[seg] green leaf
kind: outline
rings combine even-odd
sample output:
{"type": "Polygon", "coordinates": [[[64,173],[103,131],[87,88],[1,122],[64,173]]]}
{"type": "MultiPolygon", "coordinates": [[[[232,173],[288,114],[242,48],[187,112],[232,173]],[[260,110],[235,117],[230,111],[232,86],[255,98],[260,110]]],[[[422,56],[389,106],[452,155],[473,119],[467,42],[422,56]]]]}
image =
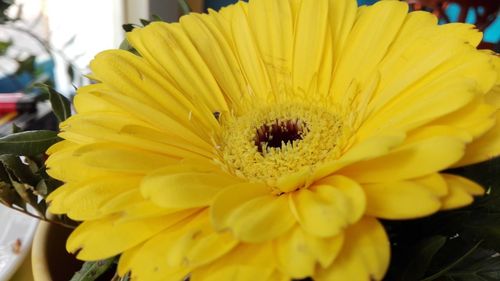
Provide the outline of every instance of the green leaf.
{"type": "Polygon", "coordinates": [[[121,43],[119,47],[120,49],[125,50],[134,54],[138,55],[138,53],[130,44],[127,40],[126,37],[121,43]]]}
{"type": "Polygon", "coordinates": [[[470,257],[445,275],[449,280],[460,281],[496,281],[500,280],[500,255],[494,251],[482,249],[477,249],[470,257]]]}
{"type": "Polygon", "coordinates": [[[22,128],[18,126],[14,123],[12,123],[12,133],[17,133],[22,132],[22,128]]]}
{"type": "Polygon", "coordinates": [[[116,258],[115,257],[107,259],[98,261],[86,262],[83,265],[80,271],[75,274],[70,281],[93,281],[95,280],[109,269],[113,265],[116,258]]]}
{"type": "Polygon", "coordinates": [[[192,11],[189,5],[186,0],[178,0],[179,5],[181,9],[182,14],[185,15],[189,14],[192,11]]]}
{"type": "Polygon", "coordinates": [[[430,264],[437,252],[443,247],[447,240],[447,238],[443,236],[438,235],[429,238],[423,241],[417,245],[415,254],[412,256],[411,260],[408,264],[402,275],[402,281],[416,281],[423,277],[427,271],[430,264]]]}
{"type": "Polygon", "coordinates": [[[431,281],[436,280],[441,277],[444,276],[454,269],[458,265],[463,262],[477,250],[482,242],[483,241],[479,241],[468,251],[463,255],[459,257],[446,266],[436,273],[433,274],[423,279],[420,280],[423,281],[431,281]]]}
{"type": "MultiPolygon", "coordinates": [[[[41,178],[33,173],[32,169],[22,161],[19,156],[5,154],[0,156],[0,166],[5,174],[7,175],[7,182],[5,175],[2,175],[2,181],[8,184],[19,196],[21,200],[29,204],[39,211],[44,211],[45,207],[42,209],[39,208],[38,197],[34,192],[35,191],[34,186],[41,178]]],[[[25,209],[25,204],[16,204],[22,208],[25,209]]]]}
{"type": "Polygon", "coordinates": [[[145,27],[146,26],[150,24],[151,22],[151,21],[144,19],[140,19],[141,24],[145,27]]]}
{"type": "Polygon", "coordinates": [[[40,130],[38,131],[29,131],[12,134],[4,137],[0,138],[0,154],[11,154],[23,156],[34,156],[39,154],[43,154],[50,146],[62,140],[57,136],[57,132],[45,130],[40,130]]]}
{"type": "Polygon", "coordinates": [[[38,204],[36,195],[34,195],[32,191],[33,191],[32,187],[26,184],[18,182],[14,180],[11,180],[11,183],[14,188],[14,189],[23,201],[27,203],[36,208],[38,204]]]}
{"type": "Polygon", "coordinates": [[[9,47],[12,45],[12,41],[10,40],[8,41],[0,41],[0,56],[1,56],[5,55],[9,47]]]}
{"type": "Polygon", "coordinates": [[[66,49],[68,47],[73,44],[77,36],[75,35],[73,35],[68,41],[63,44],[62,49],[66,49]]]}
{"type": "Polygon", "coordinates": [[[65,120],[71,116],[71,102],[63,95],[51,87],[47,85],[41,84],[40,87],[44,89],[49,95],[49,100],[51,104],[54,113],[60,122],[64,121],[65,120]]]}
{"type": "Polygon", "coordinates": [[[45,180],[42,179],[36,184],[35,189],[38,194],[45,198],[48,194],[48,188],[46,182],[45,184],[45,180]]]}
{"type": "Polygon", "coordinates": [[[463,267],[465,263],[469,263],[470,259],[466,257],[466,262],[460,262],[461,258],[481,240],[481,248],[489,249],[500,253],[500,156],[489,161],[446,171],[448,173],[457,174],[470,179],[482,185],[488,191],[485,196],[476,197],[473,204],[463,208],[439,212],[431,216],[419,219],[402,221],[382,221],[391,240],[391,263],[385,281],[402,281],[404,273],[406,279],[410,274],[404,271],[408,268],[414,268],[415,262],[427,263],[425,259],[418,258],[420,250],[414,243],[435,236],[443,236],[448,238],[446,244],[442,246],[432,259],[424,276],[430,277],[440,272],[440,277],[434,276],[436,281],[458,281],[457,276],[448,276],[449,272],[454,272],[459,268],[463,267]]]}
{"type": "Polygon", "coordinates": [[[155,14],[152,14],[151,18],[151,22],[162,21],[164,20],[159,16],[155,14]]]}
{"type": "Polygon", "coordinates": [[[0,181],[0,203],[1,203],[10,207],[14,205],[16,205],[24,209],[26,205],[11,185],[6,182],[0,181]]]}
{"type": "Polygon", "coordinates": [[[116,273],[114,277],[110,280],[113,281],[128,281],[132,280],[130,278],[130,273],[125,274],[124,276],[120,276],[116,273]]]}
{"type": "Polygon", "coordinates": [[[125,32],[129,32],[133,30],[136,26],[137,25],[131,24],[123,24],[122,27],[125,32]]]}
{"type": "Polygon", "coordinates": [[[35,176],[33,172],[30,167],[22,162],[20,157],[15,155],[9,154],[0,155],[0,163],[5,169],[5,171],[8,175],[8,177],[11,181],[14,180],[20,183],[25,183],[34,187],[40,179],[39,177],[35,176]]]}
{"type": "Polygon", "coordinates": [[[32,55],[22,60],[17,60],[18,64],[19,64],[15,74],[18,75],[25,73],[29,73],[34,74],[36,69],[35,64],[36,57],[32,55]]]}
{"type": "Polygon", "coordinates": [[[69,77],[70,81],[73,81],[75,77],[73,65],[69,64],[67,67],[66,71],[69,77]]]}
{"type": "Polygon", "coordinates": [[[2,182],[9,183],[10,181],[10,177],[8,173],[2,163],[0,163],[0,182],[2,182]]]}
{"type": "Polygon", "coordinates": [[[45,189],[37,190],[42,197],[45,197],[63,184],[62,182],[51,177],[46,173],[45,169],[44,169],[40,171],[40,174],[43,179],[44,186],[40,186],[40,188],[46,188],[46,192],[45,189]]]}

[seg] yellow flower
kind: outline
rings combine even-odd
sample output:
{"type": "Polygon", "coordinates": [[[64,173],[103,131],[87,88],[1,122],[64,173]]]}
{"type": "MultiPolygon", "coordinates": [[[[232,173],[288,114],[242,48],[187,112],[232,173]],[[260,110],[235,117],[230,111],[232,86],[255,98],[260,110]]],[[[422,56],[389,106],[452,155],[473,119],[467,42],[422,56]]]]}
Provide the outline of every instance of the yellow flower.
{"type": "Polygon", "coordinates": [[[119,274],[131,271],[134,281],[177,280],[189,275],[192,281],[257,280],[286,280],[310,277],[319,281],[358,281],[381,280],[387,269],[390,257],[389,241],[378,219],[411,219],[470,204],[484,189],[464,178],[439,172],[448,168],[483,161],[500,153],[498,110],[500,106],[499,58],[490,52],[475,50],[482,36],[470,25],[460,24],[438,25],[435,17],[425,12],[408,12],[407,4],[396,1],[383,1],[369,7],[357,7],[354,0],[252,0],[248,3],[241,2],[216,12],[183,16],[178,24],[154,23],[128,33],[127,38],[140,55],[118,50],[104,51],[91,63],[92,77],[100,83],[80,88],[74,102],[78,114],[61,124],[63,141],[53,146],[47,163],[50,175],[66,183],[50,196],[50,211],[84,222],[69,237],[67,248],[84,260],[96,260],[120,254],[119,274]]]}

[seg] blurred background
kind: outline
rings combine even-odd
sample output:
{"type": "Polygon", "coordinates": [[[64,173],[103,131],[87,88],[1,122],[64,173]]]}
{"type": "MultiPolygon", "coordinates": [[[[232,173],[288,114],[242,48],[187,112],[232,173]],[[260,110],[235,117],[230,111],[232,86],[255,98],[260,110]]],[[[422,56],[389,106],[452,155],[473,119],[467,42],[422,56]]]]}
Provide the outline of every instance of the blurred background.
{"type": "MultiPolygon", "coordinates": [[[[69,98],[75,92],[75,88],[87,83],[84,76],[88,71],[88,63],[99,51],[118,47],[123,40],[125,31],[121,26],[128,23],[142,25],[140,19],[151,19],[153,14],[166,21],[176,21],[183,11],[182,1],[186,1],[194,12],[203,12],[210,8],[217,10],[238,0],[59,0],[0,0],[0,136],[10,133],[13,121],[19,122],[22,129],[31,129],[49,125],[51,121],[31,124],[35,120],[50,116],[50,109],[41,112],[37,101],[44,98],[35,94],[40,92],[34,85],[43,83],[51,86],[69,98]],[[28,120],[18,119],[22,116],[32,116],[28,120]],[[27,97],[12,93],[32,94],[27,97]]],[[[500,51],[500,21],[498,17],[500,0],[408,0],[412,9],[431,11],[439,17],[441,23],[452,22],[466,22],[475,24],[484,34],[484,40],[481,47],[500,51]]],[[[372,5],[377,0],[357,0],[360,5],[372,5]]]]}

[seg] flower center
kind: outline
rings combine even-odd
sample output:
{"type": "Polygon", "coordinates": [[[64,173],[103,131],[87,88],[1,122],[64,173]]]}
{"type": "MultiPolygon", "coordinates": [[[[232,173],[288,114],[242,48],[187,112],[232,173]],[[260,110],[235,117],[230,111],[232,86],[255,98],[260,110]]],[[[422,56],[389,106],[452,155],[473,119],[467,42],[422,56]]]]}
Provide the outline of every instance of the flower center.
{"type": "Polygon", "coordinates": [[[270,124],[264,124],[256,130],[254,141],[255,145],[261,154],[267,148],[280,148],[289,144],[293,144],[296,140],[302,140],[304,133],[308,130],[304,123],[300,120],[276,120],[270,124]]]}
{"type": "Polygon", "coordinates": [[[220,155],[222,164],[229,172],[253,182],[264,182],[274,187],[278,178],[309,168],[312,170],[318,165],[326,161],[338,158],[347,136],[346,129],[339,114],[333,109],[319,107],[314,105],[294,104],[282,104],[258,109],[240,116],[221,116],[222,132],[220,147],[220,155]]]}

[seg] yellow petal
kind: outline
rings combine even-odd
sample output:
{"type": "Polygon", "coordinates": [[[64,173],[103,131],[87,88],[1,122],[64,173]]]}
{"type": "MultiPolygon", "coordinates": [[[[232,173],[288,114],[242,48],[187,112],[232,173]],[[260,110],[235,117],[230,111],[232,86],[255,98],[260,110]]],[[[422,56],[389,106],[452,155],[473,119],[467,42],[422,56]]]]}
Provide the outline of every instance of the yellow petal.
{"type": "Polygon", "coordinates": [[[106,215],[119,213],[121,217],[119,221],[130,220],[134,220],[144,218],[167,215],[179,211],[179,209],[168,209],[161,207],[146,199],[142,196],[140,190],[137,188],[121,194],[109,200],[99,208],[99,213],[106,215]]]}
{"type": "Polygon", "coordinates": [[[278,178],[274,187],[278,189],[282,192],[287,193],[285,192],[290,192],[302,187],[306,184],[307,180],[310,175],[310,169],[309,167],[305,167],[297,172],[291,174],[287,174],[278,178]]]}
{"type": "Polygon", "coordinates": [[[340,173],[354,179],[359,182],[366,183],[388,182],[419,177],[447,168],[462,157],[464,150],[464,146],[463,142],[455,138],[449,137],[434,137],[406,145],[383,156],[370,160],[353,164],[341,170],[340,173]]]}
{"type": "Polygon", "coordinates": [[[277,259],[281,269],[289,276],[295,279],[301,279],[310,276],[314,273],[316,260],[312,251],[307,244],[307,241],[304,234],[300,228],[296,227],[287,234],[280,237],[275,243],[277,259]]]}
{"type": "Polygon", "coordinates": [[[470,46],[469,42],[477,43],[480,33],[471,29],[470,25],[460,24],[438,26],[436,16],[423,12],[413,12],[408,15],[402,28],[392,46],[390,51],[380,65],[381,80],[379,90],[372,103],[373,109],[377,110],[391,100],[400,96],[415,95],[414,91],[421,92],[420,88],[425,87],[439,79],[449,79],[453,77],[460,76],[464,81],[468,79],[473,80],[482,92],[488,92],[495,80],[494,72],[487,70],[491,69],[490,56],[477,52],[474,47],[470,46]]]}
{"type": "Polygon", "coordinates": [[[324,268],[328,267],[332,263],[339,253],[343,244],[344,238],[343,234],[326,238],[321,238],[307,233],[300,227],[296,225],[291,231],[275,240],[274,245],[276,252],[277,262],[281,270],[288,276],[295,278],[300,278],[312,276],[318,265],[324,268]]]}
{"type": "Polygon", "coordinates": [[[479,137],[489,130],[494,126],[495,121],[494,119],[495,107],[486,103],[482,97],[477,99],[465,107],[457,111],[436,120],[432,123],[438,124],[442,124],[456,128],[466,132],[475,138],[479,137]]]}
{"type": "Polygon", "coordinates": [[[113,91],[127,96],[149,107],[163,112],[171,117],[180,121],[184,120],[184,125],[189,125],[185,117],[189,111],[194,111],[196,117],[199,112],[187,99],[186,97],[181,94],[164,78],[157,72],[142,58],[122,50],[111,50],[99,53],[91,63],[90,66],[95,75],[113,91]]]}
{"type": "Polygon", "coordinates": [[[242,70],[248,84],[248,89],[242,94],[253,96],[258,100],[265,100],[265,98],[271,92],[271,88],[268,76],[264,64],[260,55],[251,29],[250,29],[245,10],[246,6],[239,2],[232,10],[233,14],[231,21],[231,27],[233,40],[236,54],[242,70]]]}
{"type": "MultiPolygon", "coordinates": [[[[366,200],[364,192],[359,184],[351,179],[343,176],[338,175],[334,175],[323,179],[317,182],[321,184],[332,186],[339,190],[343,194],[346,206],[348,209],[346,216],[348,222],[352,224],[357,221],[361,218],[365,211],[366,205],[366,200]]],[[[322,196],[326,198],[330,194],[328,192],[323,194],[320,192],[318,193],[322,196]]]]}
{"type": "Polygon", "coordinates": [[[452,34],[457,37],[461,39],[469,44],[474,47],[477,47],[483,38],[483,34],[478,30],[476,26],[472,24],[456,23],[445,24],[439,27],[441,34],[452,34]]]}
{"type": "Polygon", "coordinates": [[[63,132],[59,135],[67,140],[78,141],[83,137],[89,138],[89,142],[106,141],[112,142],[142,149],[176,158],[187,158],[214,157],[209,151],[194,149],[192,146],[178,145],[182,142],[176,142],[170,137],[152,128],[146,123],[125,113],[99,112],[93,112],[89,113],[80,113],[71,117],[59,125],[63,132]]]}
{"type": "Polygon", "coordinates": [[[80,183],[78,186],[74,186],[71,192],[66,193],[63,198],[65,210],[64,211],[71,219],[81,221],[86,220],[90,220],[99,218],[103,215],[99,209],[103,205],[113,198],[122,194],[130,190],[138,187],[140,181],[140,177],[126,177],[116,178],[108,178],[92,179],[92,180],[80,183]]]}
{"type": "Polygon", "coordinates": [[[409,219],[421,217],[437,212],[441,208],[441,203],[438,197],[433,194],[427,187],[412,181],[402,181],[400,182],[393,182],[373,184],[364,184],[363,188],[366,194],[367,205],[366,214],[375,217],[387,219],[409,219]]]}
{"type": "Polygon", "coordinates": [[[350,147],[340,159],[328,162],[318,167],[314,172],[314,179],[320,179],[331,174],[344,167],[354,163],[371,159],[387,154],[390,150],[403,142],[405,138],[405,134],[399,134],[395,133],[393,134],[389,134],[373,137],[359,142],[350,147]]]}
{"type": "Polygon", "coordinates": [[[412,181],[420,185],[424,186],[437,197],[443,197],[447,195],[448,193],[448,187],[445,180],[444,179],[441,174],[437,173],[433,173],[435,174],[426,175],[426,176],[414,179],[412,181]]]}
{"type": "Polygon", "coordinates": [[[78,146],[77,144],[67,140],[63,140],[61,141],[56,143],[49,148],[46,152],[47,155],[51,155],[57,152],[62,151],[69,151],[74,149],[78,146]]]}
{"type": "Polygon", "coordinates": [[[272,244],[268,243],[262,243],[258,244],[241,244],[236,247],[229,253],[220,259],[204,267],[198,268],[193,271],[191,275],[191,280],[196,281],[220,281],[224,280],[239,281],[254,281],[257,275],[259,280],[268,281],[280,281],[289,280],[276,270],[275,257],[272,244]]]}
{"type": "Polygon", "coordinates": [[[67,210],[65,206],[64,205],[64,201],[65,195],[71,193],[74,187],[78,185],[77,183],[65,183],[59,187],[49,194],[46,200],[49,204],[48,212],[54,214],[63,214],[67,212],[67,210]]]}
{"type": "Polygon", "coordinates": [[[488,160],[500,155],[500,110],[496,114],[496,118],[495,125],[486,133],[467,146],[466,147],[465,155],[463,157],[455,166],[462,166],[480,162],[488,160]]]}
{"type": "Polygon", "coordinates": [[[429,126],[425,126],[414,130],[409,133],[407,138],[405,141],[406,144],[421,141],[430,138],[438,136],[442,136],[455,137],[465,142],[469,142],[472,141],[473,137],[471,134],[462,129],[456,128],[455,126],[441,125],[431,125],[429,126]]]}
{"type": "Polygon", "coordinates": [[[406,132],[432,122],[441,117],[460,109],[473,101],[478,95],[475,80],[459,78],[455,76],[444,78],[442,77],[435,79],[430,83],[417,89],[412,92],[407,92],[398,96],[378,110],[373,113],[361,126],[357,133],[362,138],[383,132],[386,130],[394,131],[394,130],[406,132]]]}
{"type": "Polygon", "coordinates": [[[190,266],[197,267],[208,263],[212,261],[221,256],[233,248],[237,245],[239,241],[235,239],[233,235],[228,232],[220,233],[216,233],[212,231],[210,234],[199,237],[198,233],[195,234],[197,240],[191,246],[185,258],[186,263],[190,266]]]}
{"type": "Polygon", "coordinates": [[[169,153],[165,154],[181,157],[179,158],[199,158],[199,156],[203,156],[204,158],[213,159],[215,155],[213,147],[202,147],[195,145],[180,138],[153,128],[138,125],[128,124],[121,129],[120,134],[125,136],[132,136],[153,144],[164,148],[168,148],[169,153]]]}
{"type": "Polygon", "coordinates": [[[311,234],[323,237],[330,237],[336,235],[341,232],[344,227],[348,225],[347,218],[348,207],[342,192],[330,186],[321,185],[315,187],[315,192],[305,189],[295,192],[290,196],[294,214],[296,219],[305,231],[311,234]]]}
{"type": "Polygon", "coordinates": [[[117,268],[117,273],[121,276],[123,276],[130,272],[131,267],[130,265],[138,249],[140,249],[141,245],[141,244],[125,251],[124,251],[120,257],[117,268]]]}
{"type": "Polygon", "coordinates": [[[459,176],[452,175],[446,174],[442,174],[443,178],[445,179],[447,184],[450,191],[448,195],[442,199],[442,209],[446,210],[453,209],[461,207],[466,206],[472,203],[474,199],[473,196],[484,195],[484,189],[479,185],[469,180],[459,176]]]}
{"type": "Polygon", "coordinates": [[[134,148],[110,143],[95,143],[83,146],[76,150],[73,155],[83,164],[90,167],[109,171],[122,172],[137,174],[144,174],[162,167],[178,163],[177,159],[171,158],[165,155],[161,155],[134,148]]]}
{"type": "Polygon", "coordinates": [[[311,253],[315,256],[317,261],[322,268],[326,268],[331,265],[340,252],[342,248],[344,241],[345,237],[343,233],[339,235],[326,238],[322,238],[304,233],[307,244],[310,249],[311,253]]]}
{"type": "Polygon", "coordinates": [[[241,265],[238,266],[222,266],[216,271],[212,272],[209,274],[205,274],[195,271],[190,279],[190,280],[195,281],[220,281],[224,280],[239,281],[254,281],[257,275],[259,280],[270,281],[272,280],[273,273],[272,269],[256,267],[241,265]]]}
{"type": "Polygon", "coordinates": [[[500,109],[500,58],[495,59],[496,64],[497,76],[497,80],[496,84],[485,96],[485,101],[489,104],[493,106],[497,109],[500,109]]]}
{"type": "Polygon", "coordinates": [[[165,264],[162,259],[158,259],[158,256],[154,256],[154,258],[150,258],[150,256],[145,256],[141,255],[140,250],[142,250],[142,245],[139,245],[122,253],[119,260],[117,272],[120,276],[124,276],[130,272],[130,279],[137,280],[160,281],[177,281],[182,280],[189,275],[190,268],[186,267],[171,267],[165,264]]]}
{"type": "Polygon", "coordinates": [[[366,218],[349,228],[345,234],[346,238],[341,252],[332,264],[327,268],[318,270],[316,274],[313,278],[318,281],[339,281],[354,280],[359,281],[382,280],[389,265],[390,253],[390,247],[388,238],[382,226],[376,219],[370,218],[366,218]]]}
{"type": "Polygon", "coordinates": [[[157,22],[151,24],[144,28],[134,30],[127,34],[127,38],[131,43],[148,62],[155,66],[158,72],[169,78],[172,84],[193,101],[194,104],[201,104],[195,99],[200,99],[212,112],[228,110],[227,104],[223,96],[217,83],[197,50],[179,24],[169,24],[162,22],[157,22]],[[160,54],[156,51],[160,49],[166,50],[160,54]]]}
{"type": "Polygon", "coordinates": [[[340,101],[344,98],[342,94],[346,92],[353,80],[359,81],[364,84],[373,72],[380,61],[386,54],[390,45],[395,38],[406,16],[408,8],[406,3],[395,1],[381,1],[366,9],[363,13],[359,13],[354,24],[346,40],[345,46],[341,55],[339,63],[333,75],[334,78],[332,91],[333,95],[337,96],[336,101],[340,101]],[[377,24],[372,23],[377,22],[377,24]]]}
{"type": "Polygon", "coordinates": [[[365,198],[364,193],[360,186],[355,182],[344,177],[338,176],[326,178],[319,182],[309,190],[305,189],[295,192],[290,195],[290,203],[294,214],[297,220],[306,232],[310,234],[322,237],[330,237],[339,234],[346,226],[359,220],[365,209],[365,198]]]}
{"type": "MultiPolygon", "coordinates": [[[[81,161],[79,157],[74,152],[82,146],[74,145],[66,145],[69,143],[65,141],[61,143],[64,148],[50,155],[46,162],[48,168],[47,173],[52,177],[65,182],[78,182],[82,179],[88,179],[113,176],[119,177],[126,175],[123,173],[110,171],[87,165],[81,161]]],[[[56,145],[53,149],[58,149],[62,146],[56,145]]]]}
{"type": "Polygon", "coordinates": [[[289,1],[251,1],[248,5],[248,21],[264,64],[268,73],[271,85],[272,85],[274,94],[281,94],[280,90],[287,82],[288,76],[292,69],[292,58],[294,39],[294,23],[295,19],[289,1]],[[274,18],[280,18],[279,23],[270,25],[268,20],[274,18]]]}
{"type": "Polygon", "coordinates": [[[182,220],[192,213],[192,211],[185,211],[162,217],[129,221],[122,223],[116,223],[118,216],[112,216],[97,220],[85,221],[73,231],[67,241],[66,247],[69,252],[73,253],[78,252],[77,257],[82,260],[97,260],[111,257],[123,252],[139,244],[148,239],[157,233],[182,220]]]}
{"type": "Polygon", "coordinates": [[[268,195],[259,197],[249,201],[234,209],[228,214],[227,223],[228,228],[233,232],[236,237],[242,241],[256,243],[270,240],[276,238],[290,229],[295,223],[295,219],[292,214],[289,207],[287,196],[276,196],[268,195]]]}
{"type": "Polygon", "coordinates": [[[226,187],[237,183],[236,178],[220,173],[216,173],[210,169],[203,171],[198,171],[190,165],[175,165],[155,171],[144,178],[141,184],[141,191],[144,197],[151,200],[160,206],[168,208],[190,208],[210,205],[216,194],[226,187]]]}
{"type": "MultiPolygon", "coordinates": [[[[207,141],[208,137],[205,133],[219,129],[213,126],[209,129],[195,122],[189,122],[192,118],[193,114],[186,112],[184,118],[189,125],[195,126],[194,128],[190,128],[166,115],[164,110],[162,111],[158,110],[140,102],[136,99],[123,95],[112,92],[107,92],[103,94],[99,92],[91,92],[90,94],[97,96],[119,107],[124,110],[129,112],[136,118],[146,122],[158,129],[167,136],[171,136],[176,139],[180,139],[187,143],[209,151],[213,149],[207,141]]],[[[210,118],[212,118],[214,114],[210,113],[210,118]]],[[[208,120],[208,118],[204,118],[204,120],[208,120]]]]}
{"type": "MultiPolygon", "coordinates": [[[[318,69],[325,63],[323,54],[327,54],[332,52],[331,47],[326,42],[333,39],[328,36],[332,33],[327,33],[329,6],[329,1],[302,1],[296,18],[295,29],[295,43],[293,47],[293,70],[292,77],[294,89],[298,92],[309,93],[311,88],[319,92],[318,94],[326,94],[329,89],[329,83],[322,89],[318,89],[318,85],[310,85],[313,83],[318,83],[318,69]]],[[[326,82],[330,80],[331,76],[321,80],[326,82]]]]}
{"type": "Polygon", "coordinates": [[[204,211],[183,221],[176,225],[156,235],[143,244],[136,254],[135,261],[137,264],[137,272],[154,271],[154,268],[163,266],[175,268],[194,268],[202,266],[211,262],[217,259],[233,249],[239,242],[229,233],[220,233],[214,232],[209,220],[208,212],[204,211]],[[152,263],[153,265],[147,263],[152,263]]]}
{"type": "Polygon", "coordinates": [[[261,184],[251,183],[243,183],[226,188],[216,196],[210,209],[214,228],[219,231],[225,230],[229,227],[228,220],[231,212],[243,204],[253,199],[270,194],[271,191],[269,187],[261,184]]]}
{"type": "Polygon", "coordinates": [[[350,33],[356,17],[357,11],[357,5],[355,1],[343,0],[329,0],[329,7],[330,8],[329,15],[329,21],[333,39],[332,46],[333,51],[332,54],[332,63],[335,67],[341,59],[341,55],[344,49],[347,42],[347,39],[350,33]]]}
{"type": "Polygon", "coordinates": [[[105,84],[99,83],[97,84],[93,84],[82,87],[77,90],[77,93],[73,101],[75,109],[77,113],[99,112],[111,112],[126,113],[125,111],[109,102],[102,99],[95,95],[89,94],[89,92],[101,92],[101,94],[111,91],[105,84]]]}
{"type": "Polygon", "coordinates": [[[221,89],[226,98],[231,104],[231,108],[238,112],[239,110],[241,94],[246,91],[245,80],[239,67],[238,62],[231,48],[230,39],[226,38],[222,32],[213,21],[213,18],[202,14],[192,14],[188,17],[182,17],[180,20],[181,25],[204,60],[204,61],[221,89]]]}

